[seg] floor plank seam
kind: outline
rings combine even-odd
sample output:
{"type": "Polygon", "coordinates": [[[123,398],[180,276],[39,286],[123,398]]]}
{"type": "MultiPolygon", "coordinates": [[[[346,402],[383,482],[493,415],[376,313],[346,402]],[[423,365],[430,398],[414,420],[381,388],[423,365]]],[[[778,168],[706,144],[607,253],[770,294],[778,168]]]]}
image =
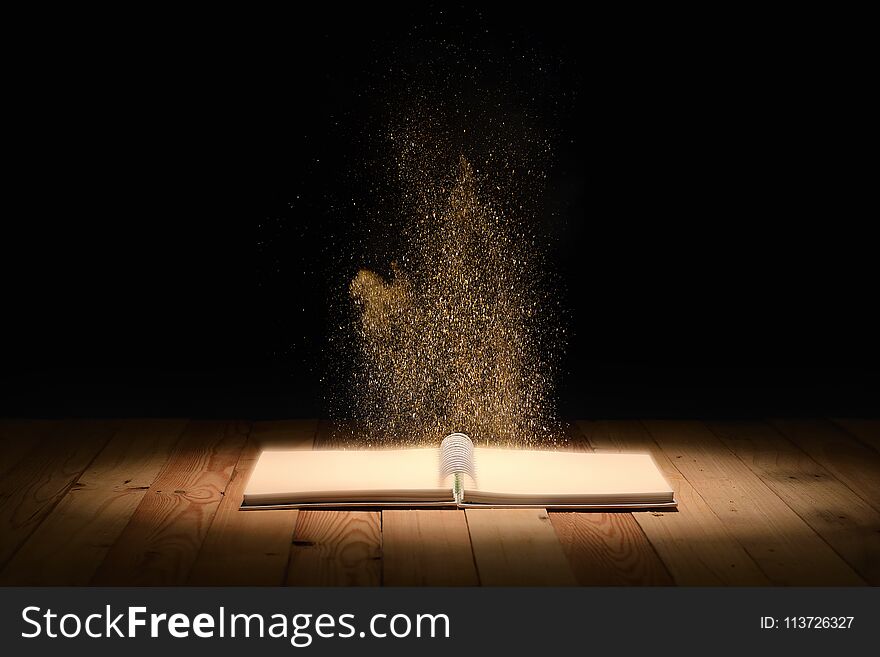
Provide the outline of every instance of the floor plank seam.
{"type": "MultiPolygon", "coordinates": [[[[213,512],[199,543],[191,563],[185,572],[181,574],[180,580],[185,583],[190,576],[199,556],[206,537],[216,515],[217,510],[234,472],[234,467],[229,477],[223,486],[223,490],[219,492],[221,498],[213,512]]],[[[174,456],[176,448],[187,433],[187,429],[193,424],[194,420],[190,419],[181,430],[170,452],[165,464],[174,456]]],[[[138,511],[147,499],[146,494],[129,519],[119,536],[124,536],[126,531],[136,519],[138,511]]],[[[101,576],[101,571],[111,554],[112,549],[99,564],[88,584],[94,585],[95,580],[101,576]]],[[[251,423],[247,423],[248,429],[236,459],[237,465],[250,433],[251,423]]],[[[231,426],[234,432],[240,423],[236,421],[227,421],[226,426],[231,426]]],[[[154,484],[159,475],[156,476],[150,486],[154,484]]]]}
{"type": "Polygon", "coordinates": [[[291,564],[293,560],[293,553],[294,543],[300,523],[302,522],[303,514],[299,512],[293,525],[293,526],[288,547],[288,552],[287,559],[283,574],[281,585],[286,586],[289,581],[290,583],[291,569],[291,564]]]}
{"type": "Polygon", "coordinates": [[[880,449],[876,445],[866,441],[855,432],[838,422],[833,418],[824,418],[830,423],[855,441],[867,448],[875,452],[880,453],[880,449]]]}
{"type": "Polygon", "coordinates": [[[35,452],[43,447],[48,438],[44,436],[39,438],[33,444],[20,454],[18,456],[16,460],[0,472],[0,477],[4,477],[9,473],[13,471],[31,455],[31,453],[35,452]]]}
{"type": "MultiPolygon", "coordinates": [[[[810,454],[804,450],[775,426],[772,422],[760,421],[779,436],[812,463],[827,477],[843,486],[859,499],[864,501],[869,507],[874,508],[869,502],[865,500],[844,481],[836,476],[810,454]]],[[[870,584],[857,569],[857,565],[853,563],[821,534],[813,530],[820,539],[836,554],[851,567],[858,577],[867,585],[870,584]]],[[[780,495],[777,495],[806,525],[813,529],[808,520],[780,495]]],[[[708,426],[710,432],[717,437],[716,433],[708,426]]],[[[763,478],[757,475],[762,481],[763,478]]]]}
{"type": "MultiPolygon", "coordinates": [[[[772,420],[764,422],[769,426],[787,441],[806,454],[808,458],[824,470],[827,471],[829,476],[835,479],[852,492],[853,495],[880,513],[880,500],[875,500],[869,499],[861,493],[857,491],[845,480],[836,475],[830,468],[824,465],[803,449],[791,438],[778,428],[772,420]]],[[[863,445],[862,441],[856,440],[858,444],[863,445]]],[[[833,421],[829,423],[836,427],[833,421]]],[[[873,453],[873,448],[870,448],[873,453]]]]}
{"type": "Polygon", "coordinates": [[[379,586],[385,586],[385,563],[384,540],[384,511],[379,511],[379,553],[381,561],[379,572],[379,586]]]}
{"type": "MultiPolygon", "coordinates": [[[[670,582],[674,585],[679,585],[669,565],[665,562],[654,543],[650,539],[639,522],[635,521],[634,524],[650,547],[669,579],[670,582]]],[[[638,513],[648,513],[651,511],[642,511],[638,513]]],[[[676,508],[672,512],[678,512],[676,508]]],[[[635,511],[629,514],[634,515],[635,511]]]]}
{"type": "Polygon", "coordinates": [[[470,552],[477,580],[476,586],[482,586],[482,579],[479,568],[477,563],[476,556],[473,546],[473,542],[472,538],[469,518],[466,512],[462,511],[465,518],[465,522],[468,532],[468,541],[470,549],[470,552]]]}
{"type": "Polygon", "coordinates": [[[243,424],[246,428],[245,434],[235,463],[226,482],[220,492],[220,499],[206,526],[193,559],[186,572],[182,574],[182,581],[187,582],[193,573],[193,569],[198,562],[202,552],[203,547],[212,527],[223,499],[225,496],[230,484],[234,477],[239,464],[249,442],[253,428],[253,423],[250,421],[245,421],[235,420],[230,423],[233,431],[237,431],[239,426],[243,424]]]}
{"type": "Polygon", "coordinates": [[[19,551],[60,504],[70,493],[85,473],[98,457],[106,448],[112,439],[121,428],[117,425],[114,429],[108,433],[108,437],[92,457],[63,490],[54,503],[50,505],[48,510],[43,516],[23,538],[7,558],[0,565],[0,573],[13,560],[19,551]]]}
{"type": "MultiPolygon", "coordinates": [[[[725,521],[715,510],[703,495],[698,486],[690,479],[686,475],[675,463],[674,459],[669,458],[670,463],[675,470],[683,480],[687,481],[694,493],[699,496],[708,509],[715,517],[722,526],[726,528],[725,521]]],[[[771,584],[774,584],[774,578],[761,565],[759,561],[751,551],[734,532],[727,531],[727,535],[736,542],[756,567],[767,579],[771,584]]],[[[666,452],[644,421],[640,419],[638,423],[650,438],[657,450],[665,454],[666,452]]]]}
{"type": "MultiPolygon", "coordinates": [[[[803,521],[806,526],[833,552],[852,569],[865,585],[869,584],[857,569],[857,565],[853,563],[821,534],[812,527],[808,518],[804,517],[796,508],[783,497],[771,488],[770,490],[799,518],[803,521]]],[[[844,486],[857,497],[861,498],[841,480],[836,477],[822,465],[769,422],[762,422],[789,444],[798,452],[811,462],[828,477],[844,486]]],[[[735,454],[739,459],[760,481],[766,485],[762,476],[754,471],[742,458],[735,454]]],[[[707,424],[708,431],[723,443],[723,439],[707,424]]]]}
{"type": "MultiPolygon", "coordinates": [[[[168,459],[170,459],[185,434],[187,429],[192,422],[192,419],[187,419],[185,424],[181,427],[175,439],[168,449],[168,459]]],[[[138,504],[134,511],[129,515],[128,519],[123,526],[117,537],[124,535],[133,521],[138,509],[146,496],[146,494],[138,504]]],[[[92,585],[94,579],[100,571],[110,552],[109,550],[97,565],[89,580],[89,585],[92,585]]],[[[158,477],[167,462],[167,458],[164,464],[159,467],[155,475],[147,488],[147,492],[158,477]]]]}

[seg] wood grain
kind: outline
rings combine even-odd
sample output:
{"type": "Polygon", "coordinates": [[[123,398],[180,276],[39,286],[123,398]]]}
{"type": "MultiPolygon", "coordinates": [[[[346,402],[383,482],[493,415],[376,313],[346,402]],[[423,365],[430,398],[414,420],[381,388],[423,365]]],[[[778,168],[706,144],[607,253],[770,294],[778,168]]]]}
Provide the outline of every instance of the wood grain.
{"type": "MultiPolygon", "coordinates": [[[[717,585],[774,584],[843,586],[880,582],[880,511],[877,507],[880,455],[874,443],[878,421],[839,419],[736,423],[668,422],[584,422],[568,448],[650,452],[675,490],[680,510],[626,513],[550,512],[532,509],[294,511],[238,511],[243,485],[261,448],[308,446],[316,421],[257,422],[250,435],[237,423],[170,420],[104,421],[0,420],[0,558],[0,584],[148,584],[447,585],[644,584],[717,585]]],[[[314,443],[330,448],[333,425],[321,422],[314,443]]]]}
{"type": "Polygon", "coordinates": [[[383,584],[387,586],[473,586],[479,584],[465,514],[462,510],[439,509],[417,510],[386,510],[382,512],[383,584]]]}
{"type": "Polygon", "coordinates": [[[875,585],[880,584],[880,514],[806,454],[764,422],[711,422],[708,426],[745,464],[868,582],[875,585]]]}
{"type": "Polygon", "coordinates": [[[544,509],[467,509],[466,514],[474,555],[480,581],[483,585],[496,586],[564,586],[578,584],[547,513],[544,509]]]}
{"type": "Polygon", "coordinates": [[[631,513],[551,512],[550,517],[557,534],[579,584],[588,586],[653,585],[672,586],[673,580],[653,549],[631,513]]]}
{"type": "Polygon", "coordinates": [[[673,464],[641,424],[636,421],[578,422],[593,447],[600,452],[650,453],[666,479],[672,487],[679,506],[677,510],[658,510],[633,513],[634,518],[678,585],[688,586],[757,585],[769,585],[770,581],[696,490],[673,464]]]}
{"type": "Polygon", "coordinates": [[[111,548],[92,580],[93,585],[177,585],[185,582],[225,491],[245,441],[248,427],[235,422],[192,421],[188,424],[169,459],[147,491],[123,532],[111,548]]]}
{"type": "Polygon", "coordinates": [[[380,513],[369,511],[315,511],[300,511],[294,534],[286,583],[295,586],[376,586],[381,584],[382,570],[380,513]]]}
{"type": "Polygon", "coordinates": [[[37,449],[28,450],[0,480],[0,568],[4,567],[22,545],[63,498],[115,432],[117,423],[98,421],[52,421],[41,425],[37,449]]]}
{"type": "MultiPolygon", "coordinates": [[[[550,517],[557,535],[579,584],[608,586],[623,585],[672,585],[672,579],[631,512],[600,513],[596,512],[570,512],[550,511],[550,517]]],[[[566,449],[578,451],[594,451],[592,444],[576,423],[568,427],[566,449]]]]}
{"type": "MultiPolygon", "coordinates": [[[[323,585],[334,586],[372,586],[382,584],[382,556],[381,513],[373,511],[300,510],[298,516],[290,550],[286,583],[295,586],[323,585]]],[[[328,420],[320,420],[314,442],[315,449],[329,449],[342,447],[352,435],[347,426],[338,427],[328,420]]]]}
{"type": "Polygon", "coordinates": [[[298,513],[296,509],[258,510],[244,511],[240,509],[245,487],[253,467],[262,449],[312,449],[318,420],[292,420],[254,423],[233,475],[206,536],[188,581],[189,585],[279,585],[284,582],[291,544],[298,513]]]}
{"type": "Polygon", "coordinates": [[[700,421],[651,421],[644,423],[656,442],[703,498],[774,585],[859,585],[865,582],[824,541],[700,421]]]}
{"type": "Polygon", "coordinates": [[[4,585],[84,585],[88,583],[114,542],[119,536],[168,457],[174,444],[186,424],[186,420],[142,420],[122,422],[119,430],[0,574],[0,582],[4,585]]]}
{"type": "Polygon", "coordinates": [[[863,444],[829,421],[820,419],[808,420],[771,420],[772,425],[829,471],[875,509],[880,511],[880,453],[863,444]]]}

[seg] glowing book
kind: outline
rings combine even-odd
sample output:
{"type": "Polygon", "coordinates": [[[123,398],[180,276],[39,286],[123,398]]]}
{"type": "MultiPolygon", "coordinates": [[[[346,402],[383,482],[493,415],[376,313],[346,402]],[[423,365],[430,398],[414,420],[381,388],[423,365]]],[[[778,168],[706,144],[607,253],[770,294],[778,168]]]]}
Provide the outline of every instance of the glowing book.
{"type": "Polygon", "coordinates": [[[258,459],[244,493],[242,508],[385,506],[534,507],[549,508],[643,508],[676,506],[672,489],[648,454],[588,453],[489,448],[476,448],[465,434],[452,434],[442,441],[441,448],[370,450],[263,451],[258,459]]]}

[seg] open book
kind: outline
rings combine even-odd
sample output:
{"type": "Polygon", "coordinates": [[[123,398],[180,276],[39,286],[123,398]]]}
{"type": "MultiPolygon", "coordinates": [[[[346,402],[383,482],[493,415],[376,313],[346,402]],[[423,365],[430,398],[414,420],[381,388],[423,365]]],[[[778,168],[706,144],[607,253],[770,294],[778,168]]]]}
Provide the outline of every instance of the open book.
{"type": "Polygon", "coordinates": [[[675,506],[672,490],[649,454],[586,453],[489,448],[476,448],[465,434],[450,434],[438,448],[369,450],[263,451],[258,459],[244,493],[242,508],[378,506],[520,506],[590,508],[637,508],[675,506]]]}

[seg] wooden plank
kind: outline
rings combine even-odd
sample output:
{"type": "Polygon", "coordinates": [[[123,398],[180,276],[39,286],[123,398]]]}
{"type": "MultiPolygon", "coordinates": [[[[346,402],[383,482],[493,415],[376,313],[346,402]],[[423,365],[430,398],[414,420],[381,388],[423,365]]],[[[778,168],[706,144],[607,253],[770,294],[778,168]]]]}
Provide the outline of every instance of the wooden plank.
{"type": "Polygon", "coordinates": [[[547,513],[544,509],[466,509],[466,516],[480,582],[484,585],[495,586],[562,586],[578,584],[547,513]]]}
{"type": "Polygon", "coordinates": [[[299,514],[291,548],[287,584],[297,586],[376,586],[381,584],[382,571],[380,513],[369,511],[308,511],[299,514]]]}
{"type": "Polygon", "coordinates": [[[866,446],[827,420],[815,419],[811,420],[772,420],[771,423],[784,435],[797,445],[874,508],[880,511],[880,453],[866,446]]]}
{"type": "Polygon", "coordinates": [[[471,546],[466,517],[463,511],[448,509],[386,510],[382,512],[383,584],[387,586],[474,586],[479,584],[471,546]]]}
{"type": "Polygon", "coordinates": [[[692,485],[683,476],[639,422],[631,421],[614,421],[610,422],[579,422],[578,424],[596,450],[602,452],[650,453],[672,488],[679,505],[677,512],[661,510],[640,512],[631,514],[671,574],[676,584],[686,586],[724,586],[769,585],[769,580],[692,485]]]}
{"type": "MultiPolygon", "coordinates": [[[[382,566],[381,514],[377,511],[301,510],[298,516],[290,551],[286,584],[297,586],[320,585],[372,586],[381,584],[382,566]]],[[[333,449],[343,447],[347,441],[348,432],[339,432],[332,421],[320,420],[315,439],[315,448],[333,449]]]]}
{"type": "Polygon", "coordinates": [[[588,586],[649,585],[672,585],[673,581],[667,570],[654,551],[631,513],[550,512],[553,525],[579,584],[588,586]]]}
{"type": "Polygon", "coordinates": [[[52,421],[41,426],[42,436],[37,447],[26,452],[16,465],[0,479],[0,567],[4,567],[22,544],[26,541],[66,494],[109,440],[116,429],[116,423],[99,421],[52,421]]]}
{"type": "Polygon", "coordinates": [[[5,585],[86,585],[106,555],[111,545],[119,536],[168,457],[185,424],[186,420],[141,420],[122,422],[119,430],[46,519],[41,524],[0,574],[0,583],[5,585]]]}
{"type": "Polygon", "coordinates": [[[291,420],[254,423],[250,435],[204,541],[188,581],[189,585],[279,585],[284,582],[293,532],[299,511],[293,509],[261,510],[244,511],[240,509],[245,486],[262,449],[312,449],[318,420],[291,420]]]}
{"type": "Polygon", "coordinates": [[[194,421],[188,424],[169,459],[145,495],[119,538],[113,545],[92,580],[94,585],[177,585],[185,582],[230,479],[246,438],[248,426],[232,422],[194,421]]]}
{"type": "Polygon", "coordinates": [[[736,538],[774,585],[826,585],[844,586],[864,584],[863,580],[824,541],[701,422],[689,421],[652,421],[645,423],[653,438],[736,538]]]}
{"type": "Polygon", "coordinates": [[[880,419],[833,418],[833,422],[862,443],[880,452],[880,419]]]}
{"type": "MultiPolygon", "coordinates": [[[[623,585],[672,585],[672,579],[631,512],[598,513],[594,512],[562,512],[550,510],[550,517],[560,542],[580,585],[604,586],[623,585]]],[[[593,451],[593,446],[576,424],[571,424],[567,431],[566,450],[593,451]]]]}
{"type": "Polygon", "coordinates": [[[49,420],[10,420],[0,420],[0,476],[4,475],[24,459],[25,455],[30,451],[36,448],[43,437],[52,433],[53,422],[49,420]]]}
{"type": "Polygon", "coordinates": [[[745,464],[868,582],[875,585],[880,584],[880,514],[806,454],[764,422],[710,422],[709,427],[745,464]]]}

